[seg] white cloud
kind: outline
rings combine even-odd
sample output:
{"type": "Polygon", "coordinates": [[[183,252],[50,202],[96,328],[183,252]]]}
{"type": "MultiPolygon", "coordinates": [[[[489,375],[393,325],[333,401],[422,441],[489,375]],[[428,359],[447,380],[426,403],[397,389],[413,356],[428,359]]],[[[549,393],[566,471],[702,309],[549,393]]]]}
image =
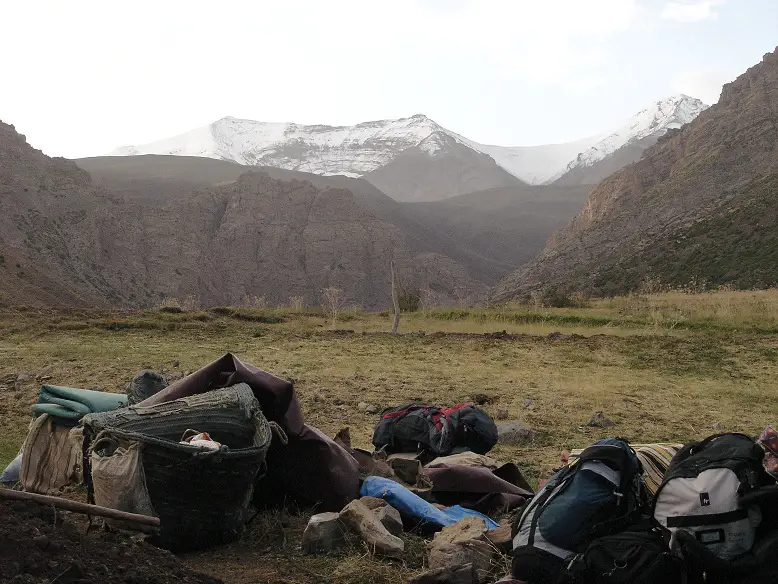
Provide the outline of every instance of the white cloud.
{"type": "Polygon", "coordinates": [[[668,3],[664,8],[660,16],[664,19],[680,22],[698,22],[718,18],[718,13],[716,7],[724,4],[727,0],[676,0],[668,3]]]}
{"type": "Polygon", "coordinates": [[[687,71],[676,75],[674,82],[674,87],[676,92],[686,94],[700,99],[707,104],[712,105],[718,101],[723,85],[732,80],[730,76],[719,70],[697,70],[695,71],[687,71]]]}

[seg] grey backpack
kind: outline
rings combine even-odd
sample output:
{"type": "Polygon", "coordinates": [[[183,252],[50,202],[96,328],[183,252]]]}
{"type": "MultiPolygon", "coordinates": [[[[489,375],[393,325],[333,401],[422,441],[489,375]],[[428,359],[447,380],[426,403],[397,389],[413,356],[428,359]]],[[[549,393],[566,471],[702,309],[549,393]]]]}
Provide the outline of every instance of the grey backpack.
{"type": "Polygon", "coordinates": [[[671,461],[655,499],[653,516],[655,520],[664,531],[671,549],[680,550],[678,534],[683,534],[682,540],[691,538],[714,556],[723,560],[731,560],[751,551],[756,539],[758,527],[762,520],[762,512],[752,495],[770,481],[762,467],[763,451],[749,436],[734,433],[714,435],[700,442],[685,445],[671,461]]]}

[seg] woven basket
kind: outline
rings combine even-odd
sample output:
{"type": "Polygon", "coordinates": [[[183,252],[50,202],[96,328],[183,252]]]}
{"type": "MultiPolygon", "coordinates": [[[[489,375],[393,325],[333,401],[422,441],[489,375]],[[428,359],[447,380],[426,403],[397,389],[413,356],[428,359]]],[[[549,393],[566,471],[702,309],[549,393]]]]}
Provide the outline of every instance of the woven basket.
{"type": "Polygon", "coordinates": [[[271,427],[247,385],[208,393],[222,395],[193,401],[189,398],[155,406],[153,415],[117,411],[115,417],[103,416],[89,420],[89,432],[100,442],[110,439],[141,443],[146,486],[152,505],[161,522],[160,532],[156,544],[174,551],[194,550],[229,542],[240,536],[248,519],[254,486],[264,466],[265,457],[271,441],[271,427]],[[214,440],[223,443],[219,450],[211,451],[179,442],[186,428],[208,432],[214,440]],[[232,407],[221,410],[224,403],[231,403],[232,407]],[[123,427],[115,427],[111,423],[121,423],[123,427]]]}
{"type": "Polygon", "coordinates": [[[253,442],[255,430],[253,419],[254,413],[259,410],[259,405],[250,387],[245,382],[231,387],[211,391],[148,407],[132,406],[106,412],[88,414],[82,419],[86,431],[95,437],[102,429],[113,428],[179,441],[183,433],[188,429],[207,431],[214,440],[233,448],[250,446],[253,442]]]}

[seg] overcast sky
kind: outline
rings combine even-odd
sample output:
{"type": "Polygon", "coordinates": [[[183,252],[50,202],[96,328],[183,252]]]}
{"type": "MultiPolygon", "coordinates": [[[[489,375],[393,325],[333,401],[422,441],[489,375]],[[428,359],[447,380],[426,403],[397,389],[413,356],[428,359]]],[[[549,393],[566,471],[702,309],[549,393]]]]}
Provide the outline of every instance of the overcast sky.
{"type": "Polygon", "coordinates": [[[683,92],[713,103],[724,83],[732,80],[778,44],[778,0],[207,0],[51,0],[1,1],[0,6],[0,118],[26,134],[30,143],[50,155],[74,157],[103,154],[120,145],[143,143],[177,134],[228,115],[265,121],[288,121],[339,125],[424,113],[442,125],[479,142],[515,146],[569,141],[608,130],[655,100],[683,92]]]}

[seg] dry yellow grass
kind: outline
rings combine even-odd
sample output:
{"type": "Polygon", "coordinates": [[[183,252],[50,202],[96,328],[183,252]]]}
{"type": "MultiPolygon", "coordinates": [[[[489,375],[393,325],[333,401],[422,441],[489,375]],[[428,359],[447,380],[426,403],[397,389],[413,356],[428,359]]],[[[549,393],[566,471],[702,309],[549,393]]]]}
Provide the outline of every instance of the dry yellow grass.
{"type": "MultiPolygon", "coordinates": [[[[466,311],[435,310],[403,316],[399,336],[360,333],[389,329],[391,317],[344,310],[336,326],[356,333],[335,333],[322,315],[301,312],[243,309],[175,313],[154,311],[119,314],[72,313],[68,314],[8,313],[0,317],[0,439],[0,465],[11,459],[23,438],[39,380],[14,383],[20,373],[50,376],[50,383],[118,391],[142,368],[172,371],[175,360],[181,372],[194,370],[227,351],[284,377],[294,379],[308,421],[330,434],[349,425],[355,445],[368,447],[377,416],[362,413],[357,407],[359,400],[385,407],[416,399],[450,405],[478,392],[491,398],[485,408],[494,415],[499,408],[538,431],[536,442],[519,447],[497,446],[494,457],[517,462],[534,483],[558,464],[560,450],[583,446],[610,433],[635,441],[682,441],[706,436],[721,427],[753,434],[778,418],[775,396],[778,373],[778,336],[773,335],[778,294],[774,293],[720,293],[716,295],[664,295],[593,302],[589,308],[534,310],[496,308],[466,311]],[[681,324],[652,321],[645,302],[667,311],[681,310],[687,317],[681,324]],[[610,431],[585,427],[585,422],[600,409],[617,424],[610,431]],[[524,334],[511,338],[457,334],[505,331],[524,334]],[[566,335],[556,340],[546,336],[553,329],[566,335]]],[[[400,582],[424,566],[421,557],[397,565],[377,561],[358,549],[344,555],[312,559],[299,557],[296,550],[305,515],[293,514],[280,543],[250,540],[186,559],[193,566],[219,575],[229,582],[271,581],[314,582],[323,574],[333,583],[400,582]],[[263,573],[236,565],[240,551],[268,569],[263,573]]],[[[252,528],[251,537],[258,538],[264,528],[252,528]]]]}

